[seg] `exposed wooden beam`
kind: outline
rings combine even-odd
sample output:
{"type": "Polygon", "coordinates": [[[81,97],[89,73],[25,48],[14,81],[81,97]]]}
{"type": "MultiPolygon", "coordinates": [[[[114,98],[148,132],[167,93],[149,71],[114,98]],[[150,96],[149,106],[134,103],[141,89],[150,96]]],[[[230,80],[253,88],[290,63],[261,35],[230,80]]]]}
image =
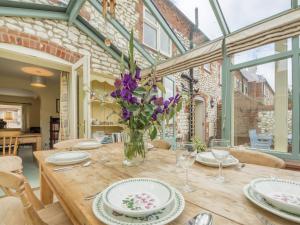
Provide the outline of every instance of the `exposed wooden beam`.
{"type": "Polygon", "coordinates": [[[81,8],[85,2],[87,0],[79,0],[71,2],[69,6],[68,5],[67,13],[69,16],[69,20],[68,18],[69,25],[71,25],[77,17],[79,14],[81,8]]]}
{"type": "Polygon", "coordinates": [[[146,6],[150,11],[156,19],[157,21],[170,38],[174,43],[180,52],[182,54],[186,52],[187,51],[185,47],[181,41],[179,39],[168,23],[157,8],[152,1],[153,0],[143,0],[143,1],[146,6]]]}
{"type": "MultiPolygon", "coordinates": [[[[127,40],[129,41],[130,39],[130,32],[124,28],[124,26],[119,22],[108,14],[106,16],[108,21],[114,26],[116,30],[118,30],[123,37],[127,40]]],[[[145,57],[147,61],[153,65],[155,64],[155,60],[137,40],[134,40],[134,47],[145,57]]],[[[101,3],[97,0],[89,0],[89,1],[94,7],[98,12],[102,14],[102,10],[103,10],[101,3]]]]}
{"type": "Polygon", "coordinates": [[[14,16],[21,17],[40,18],[46,19],[61,20],[67,20],[68,18],[68,16],[63,12],[57,12],[40,10],[30,9],[17,8],[9,7],[1,7],[0,5],[0,16],[14,16]]]}

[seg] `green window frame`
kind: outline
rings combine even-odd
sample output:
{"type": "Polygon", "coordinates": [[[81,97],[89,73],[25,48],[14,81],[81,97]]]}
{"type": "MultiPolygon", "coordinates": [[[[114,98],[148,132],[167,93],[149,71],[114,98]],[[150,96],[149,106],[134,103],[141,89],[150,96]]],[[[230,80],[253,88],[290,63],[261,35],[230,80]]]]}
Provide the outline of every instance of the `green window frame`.
{"type": "Polygon", "coordinates": [[[286,52],[276,54],[234,65],[232,64],[229,56],[227,56],[225,44],[223,44],[223,58],[222,81],[223,85],[222,94],[222,138],[230,140],[233,145],[233,142],[233,83],[233,76],[230,75],[232,71],[276,61],[291,58],[292,62],[292,100],[293,104],[292,111],[293,111],[292,118],[292,137],[293,135],[292,144],[292,153],[278,152],[270,150],[261,150],[257,149],[257,151],[260,151],[274,155],[283,159],[292,160],[300,160],[300,153],[299,149],[300,145],[300,136],[299,138],[300,130],[300,62],[300,58],[299,37],[292,37],[292,49],[286,52]]]}

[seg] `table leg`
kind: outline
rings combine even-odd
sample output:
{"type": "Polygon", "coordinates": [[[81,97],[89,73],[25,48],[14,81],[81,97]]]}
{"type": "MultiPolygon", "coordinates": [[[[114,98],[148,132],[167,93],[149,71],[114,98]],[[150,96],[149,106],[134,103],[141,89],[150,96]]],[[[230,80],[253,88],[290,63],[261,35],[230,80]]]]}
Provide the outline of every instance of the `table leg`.
{"type": "Polygon", "coordinates": [[[40,195],[42,203],[45,205],[53,203],[53,192],[50,187],[47,181],[44,176],[43,171],[41,165],[40,168],[40,195]]]}

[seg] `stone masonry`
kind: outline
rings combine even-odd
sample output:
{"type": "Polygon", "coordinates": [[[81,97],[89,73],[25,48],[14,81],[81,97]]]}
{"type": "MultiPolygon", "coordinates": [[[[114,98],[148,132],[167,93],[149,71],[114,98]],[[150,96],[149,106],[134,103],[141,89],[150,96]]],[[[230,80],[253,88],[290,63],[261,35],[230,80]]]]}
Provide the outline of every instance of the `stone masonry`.
{"type": "MultiPolygon", "coordinates": [[[[119,76],[120,72],[119,67],[119,62],[110,56],[110,54],[100,47],[89,37],[74,26],[67,23],[67,21],[55,20],[14,17],[1,17],[0,18],[0,43],[7,43],[31,48],[51,54],[73,63],[79,59],[83,54],[90,54],[91,58],[91,72],[110,74],[113,77],[119,76]]],[[[198,68],[194,68],[194,77],[199,80],[195,88],[200,90],[194,94],[202,96],[206,102],[206,142],[209,138],[208,129],[210,123],[215,124],[217,116],[217,109],[216,105],[220,98],[220,86],[218,81],[220,70],[220,66],[219,62],[211,63],[211,72],[206,72],[202,67],[198,68]],[[215,103],[215,107],[211,108],[209,103],[213,97],[215,103]]],[[[144,5],[142,0],[123,0],[121,4],[117,4],[116,13],[116,19],[129,31],[133,28],[135,37],[142,45],[143,29],[143,9],[144,5]]],[[[80,10],[80,15],[96,29],[100,31],[104,36],[112,40],[112,43],[127,56],[128,41],[111,25],[104,19],[102,15],[92,8],[88,0],[80,10]]],[[[192,23],[175,7],[171,5],[169,1],[155,0],[156,5],[157,5],[173,30],[188,50],[190,47],[189,34],[192,28],[192,23]],[[171,15],[176,15],[176,18],[172,18],[171,15]]],[[[185,137],[189,129],[189,110],[185,102],[183,109],[177,116],[177,132],[179,137],[185,137]]],[[[68,1],[62,0],[21,0],[24,2],[31,2],[65,7],[68,1]]],[[[174,75],[176,83],[176,89],[179,93],[182,92],[182,84],[188,88],[187,82],[180,77],[183,72],[188,73],[186,70],[174,75]]],[[[149,62],[136,50],[135,51],[138,65],[142,68],[146,68],[150,66],[149,62]]],[[[194,44],[202,43],[208,39],[198,29],[194,39],[194,44]]],[[[145,47],[147,51],[156,58],[157,52],[145,47]]],[[[178,54],[176,47],[173,43],[173,56],[178,54]]],[[[160,60],[166,59],[166,56],[161,56],[160,60]]]]}

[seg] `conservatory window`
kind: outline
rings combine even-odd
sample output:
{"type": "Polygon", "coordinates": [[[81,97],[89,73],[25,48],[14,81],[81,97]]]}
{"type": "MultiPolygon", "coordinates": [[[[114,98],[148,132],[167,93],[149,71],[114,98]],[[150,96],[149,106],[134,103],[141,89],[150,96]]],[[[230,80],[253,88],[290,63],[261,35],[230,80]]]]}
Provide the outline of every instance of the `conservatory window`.
{"type": "Polygon", "coordinates": [[[291,40],[291,38],[287,39],[268,44],[255,48],[237,53],[232,56],[231,60],[233,64],[238,64],[253,60],[254,60],[269,56],[288,51],[290,51],[292,47],[291,40]]]}
{"type": "Polygon", "coordinates": [[[243,77],[243,92],[234,90],[233,97],[233,126],[234,146],[242,145],[252,149],[267,150],[271,150],[290,153],[292,150],[292,77],[291,58],[277,61],[255,66],[233,71],[231,76],[238,77],[243,77]]]}
{"type": "Polygon", "coordinates": [[[148,9],[144,8],[144,22],[143,26],[144,28],[143,39],[143,43],[147,46],[167,56],[171,56],[171,48],[172,44],[171,40],[168,36],[167,34],[161,27],[148,9]]]}
{"type": "Polygon", "coordinates": [[[262,20],[287,10],[291,9],[291,0],[276,0],[278,1],[270,0],[250,0],[252,1],[246,0],[218,0],[226,21],[230,30],[231,31],[235,31],[242,28],[246,26],[262,20]]]}

